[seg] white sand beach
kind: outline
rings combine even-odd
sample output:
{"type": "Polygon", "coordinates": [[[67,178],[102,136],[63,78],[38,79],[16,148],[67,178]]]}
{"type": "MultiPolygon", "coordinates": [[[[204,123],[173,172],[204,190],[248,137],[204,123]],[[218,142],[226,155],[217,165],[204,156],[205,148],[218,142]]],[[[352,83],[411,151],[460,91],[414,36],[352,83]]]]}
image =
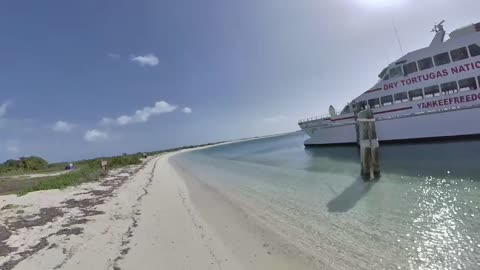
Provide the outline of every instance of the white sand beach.
{"type": "Polygon", "coordinates": [[[101,182],[85,184],[67,189],[35,192],[19,197],[15,195],[0,196],[0,269],[211,269],[298,269],[302,267],[276,248],[280,244],[270,237],[268,232],[256,226],[241,209],[236,209],[234,205],[197,184],[187,186],[185,179],[171,163],[169,158],[177,153],[170,153],[149,158],[143,165],[114,170],[101,182]]]}

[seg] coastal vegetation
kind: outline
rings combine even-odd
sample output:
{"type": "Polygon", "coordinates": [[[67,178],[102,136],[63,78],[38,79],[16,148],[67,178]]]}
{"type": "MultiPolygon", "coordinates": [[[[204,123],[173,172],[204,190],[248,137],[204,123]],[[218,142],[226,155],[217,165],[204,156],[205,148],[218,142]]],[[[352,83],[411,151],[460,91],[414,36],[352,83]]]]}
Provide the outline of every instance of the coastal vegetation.
{"type": "Polygon", "coordinates": [[[34,178],[33,177],[34,181],[27,181],[31,182],[21,188],[16,192],[21,195],[23,195],[35,191],[53,189],[61,189],[65,188],[69,186],[75,185],[86,182],[96,181],[100,179],[101,177],[106,175],[106,172],[98,168],[86,166],[75,170],[69,173],[51,176],[44,177],[34,178]]]}
{"type": "MultiPolygon", "coordinates": [[[[45,171],[49,168],[48,163],[45,159],[35,156],[28,157],[23,157],[17,160],[10,159],[6,161],[2,164],[0,164],[0,174],[20,174],[25,172],[38,171],[45,171]]],[[[52,168],[55,169],[57,168],[52,168]]]]}
{"type": "Polygon", "coordinates": [[[81,160],[73,162],[74,166],[72,170],[65,170],[69,163],[65,162],[49,164],[46,160],[40,157],[23,157],[17,160],[8,160],[0,165],[0,194],[16,193],[21,194],[25,194],[29,192],[50,189],[61,189],[70,186],[86,182],[96,181],[107,174],[101,167],[101,160],[107,160],[107,169],[117,168],[141,163],[142,153],[136,154],[96,158],[95,159],[81,160]]]}
{"type": "MultiPolygon", "coordinates": [[[[8,194],[15,193],[23,195],[35,191],[53,189],[60,189],[87,182],[98,181],[108,173],[101,168],[101,160],[107,161],[107,169],[113,169],[142,163],[143,153],[140,152],[135,154],[124,154],[117,156],[80,160],[72,162],[74,168],[67,170],[70,162],[49,163],[43,158],[36,156],[24,157],[17,159],[9,159],[0,165],[0,194],[8,194]]],[[[152,156],[175,151],[216,144],[220,142],[198,145],[192,145],[156,151],[146,152],[147,156],[152,156]]]]}

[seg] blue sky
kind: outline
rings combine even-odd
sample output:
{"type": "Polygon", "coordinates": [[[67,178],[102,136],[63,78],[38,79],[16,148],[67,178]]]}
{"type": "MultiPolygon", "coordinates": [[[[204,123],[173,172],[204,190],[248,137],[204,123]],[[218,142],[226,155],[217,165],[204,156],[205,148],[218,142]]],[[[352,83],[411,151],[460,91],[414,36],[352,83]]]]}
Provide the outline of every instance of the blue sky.
{"type": "Polygon", "coordinates": [[[212,0],[140,1],[26,1],[19,0],[0,2],[0,90],[0,160],[27,155],[40,155],[51,161],[69,160],[130,152],[154,150],[177,146],[297,130],[296,122],[299,118],[326,113],[330,104],[340,107],[370,87],[383,67],[401,55],[393,32],[392,18],[396,23],[404,51],[414,50],[429,44],[432,35],[429,31],[435,22],[446,18],[446,31],[480,20],[478,1],[414,0],[253,0],[231,1],[212,0]]]}

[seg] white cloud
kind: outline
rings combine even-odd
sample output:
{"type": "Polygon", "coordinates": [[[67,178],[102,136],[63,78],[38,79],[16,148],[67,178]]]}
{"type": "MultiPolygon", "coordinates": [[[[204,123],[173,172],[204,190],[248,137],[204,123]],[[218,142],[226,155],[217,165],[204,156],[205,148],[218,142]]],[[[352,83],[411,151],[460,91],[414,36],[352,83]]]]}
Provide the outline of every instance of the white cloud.
{"type": "Polygon", "coordinates": [[[18,154],[20,151],[19,142],[15,140],[8,140],[7,142],[6,140],[5,147],[6,151],[12,154],[18,154]]]}
{"type": "Polygon", "coordinates": [[[132,62],[136,62],[142,66],[154,66],[158,65],[159,61],[159,60],[155,55],[151,54],[146,54],[148,55],[140,56],[132,56],[131,59],[132,62]]]}
{"type": "Polygon", "coordinates": [[[276,115],[278,116],[273,116],[264,118],[263,121],[263,122],[272,124],[274,123],[278,123],[284,121],[288,119],[286,116],[282,115],[276,115]]]}
{"type": "Polygon", "coordinates": [[[101,131],[100,131],[96,129],[92,129],[85,132],[84,139],[89,142],[93,142],[107,139],[108,137],[108,133],[101,131]]]}
{"type": "Polygon", "coordinates": [[[119,54],[113,53],[108,53],[107,56],[112,59],[117,59],[121,57],[119,54]]]}
{"type": "Polygon", "coordinates": [[[151,116],[174,111],[177,107],[176,105],[172,105],[164,101],[159,101],[154,104],[153,108],[148,106],[136,111],[133,115],[123,115],[116,118],[115,119],[107,117],[102,118],[99,124],[106,125],[115,124],[121,126],[136,123],[140,123],[147,122],[151,116]]]}
{"type": "Polygon", "coordinates": [[[7,101],[3,103],[0,106],[0,117],[2,117],[6,114],[7,110],[11,103],[10,101],[7,101]]]}
{"type": "Polygon", "coordinates": [[[56,132],[70,132],[74,127],[74,125],[70,123],[63,121],[59,120],[61,121],[57,121],[52,127],[52,130],[56,132]]]}
{"type": "Polygon", "coordinates": [[[132,122],[133,120],[133,118],[129,116],[125,115],[123,115],[117,118],[117,123],[120,125],[126,125],[132,122]]]}
{"type": "Polygon", "coordinates": [[[101,125],[109,125],[115,123],[115,120],[111,118],[107,117],[103,117],[100,122],[101,125]]]}
{"type": "Polygon", "coordinates": [[[182,112],[187,113],[187,114],[192,113],[192,109],[188,107],[184,107],[182,110],[182,112]]]}

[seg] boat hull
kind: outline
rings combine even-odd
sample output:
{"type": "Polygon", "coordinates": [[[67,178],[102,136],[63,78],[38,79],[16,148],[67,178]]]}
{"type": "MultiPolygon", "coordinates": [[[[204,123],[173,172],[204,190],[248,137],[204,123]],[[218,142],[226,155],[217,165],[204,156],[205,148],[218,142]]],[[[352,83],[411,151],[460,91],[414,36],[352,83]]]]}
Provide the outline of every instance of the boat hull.
{"type": "MultiPolygon", "coordinates": [[[[453,139],[461,137],[470,137],[480,135],[480,107],[470,107],[472,108],[453,109],[428,113],[381,119],[376,119],[376,126],[377,136],[380,142],[420,141],[432,141],[440,139],[453,139]]],[[[357,144],[356,131],[356,123],[349,124],[329,127],[317,127],[313,133],[311,128],[305,132],[311,137],[305,141],[305,146],[313,146],[343,144],[357,144]]]]}

